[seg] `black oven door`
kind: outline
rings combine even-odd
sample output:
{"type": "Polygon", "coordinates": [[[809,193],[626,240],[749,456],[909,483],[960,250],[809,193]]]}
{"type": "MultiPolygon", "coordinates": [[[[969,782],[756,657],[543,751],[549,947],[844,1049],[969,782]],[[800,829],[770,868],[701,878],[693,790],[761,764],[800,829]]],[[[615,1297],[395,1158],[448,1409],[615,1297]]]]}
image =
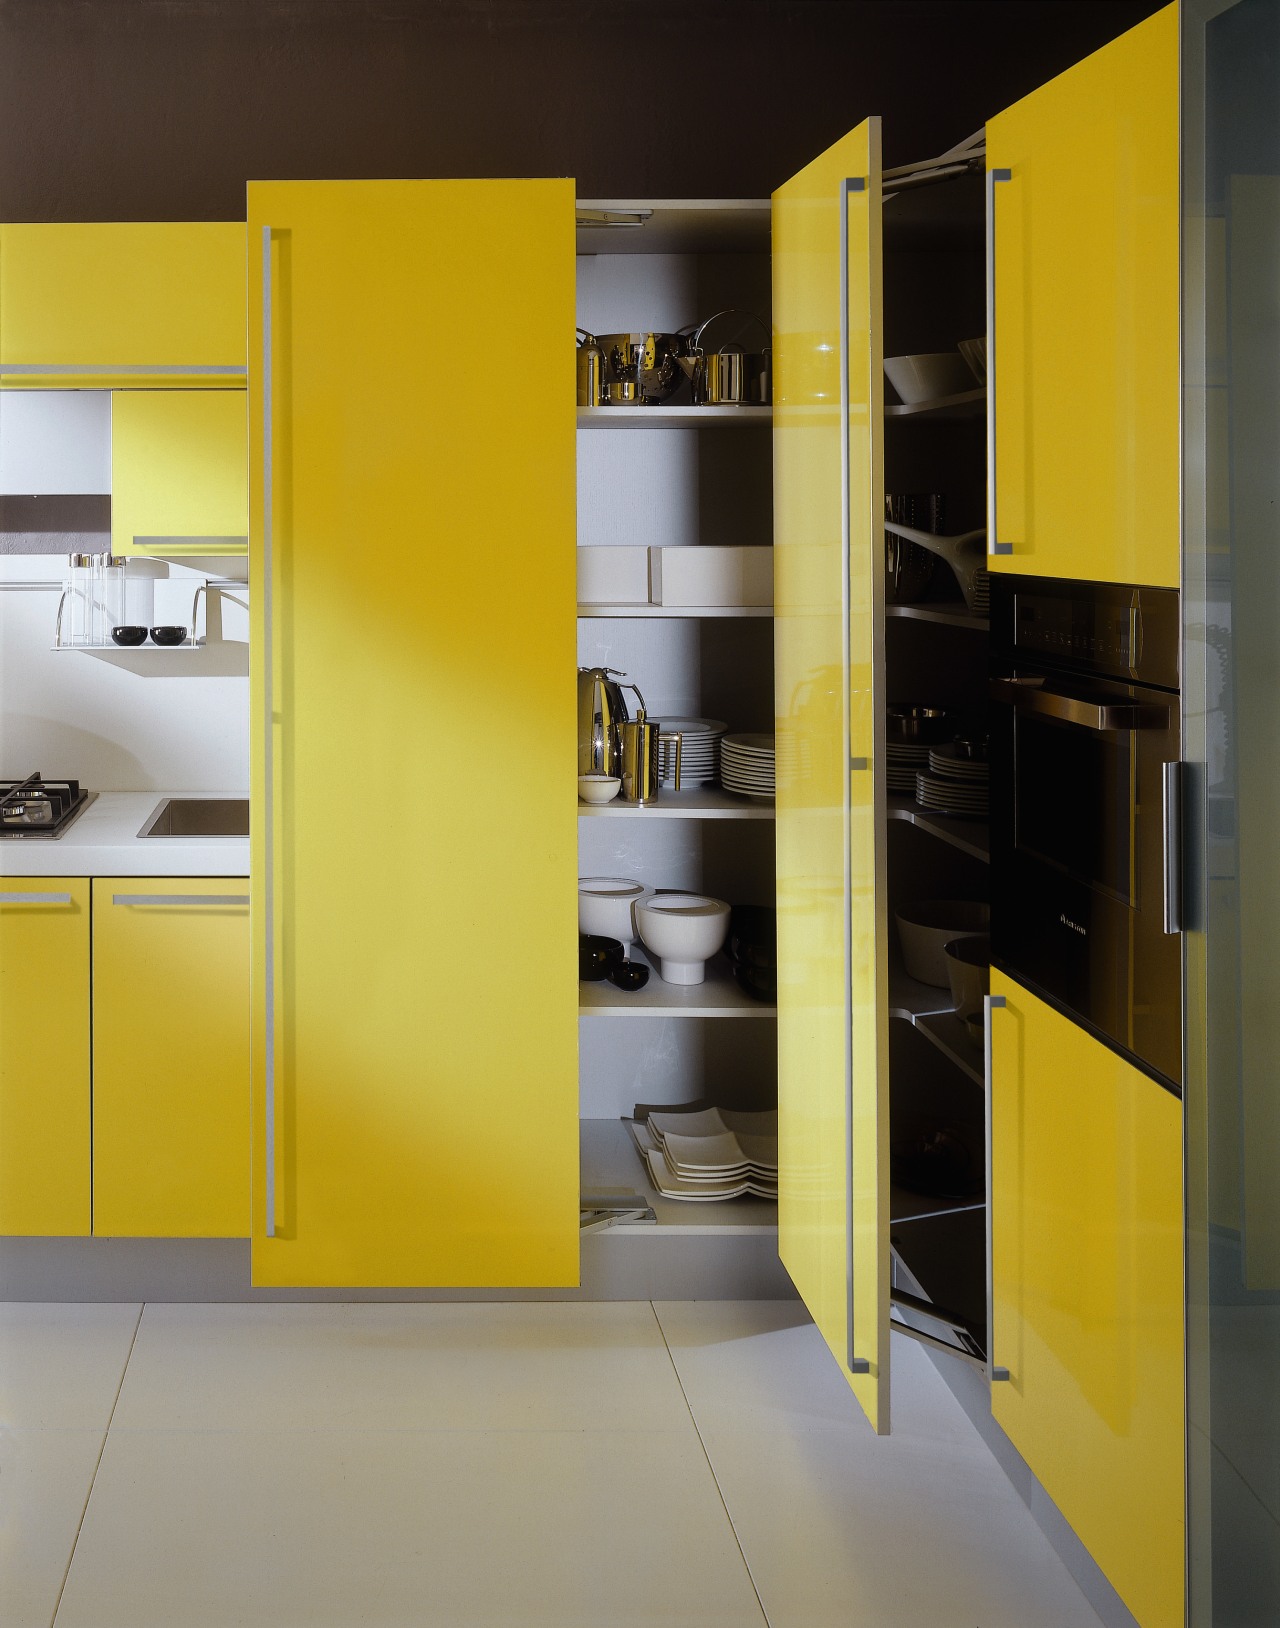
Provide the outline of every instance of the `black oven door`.
{"type": "Polygon", "coordinates": [[[1180,735],[1177,695],[1164,691],[1019,665],[992,682],[992,960],[1174,1089],[1181,1086],[1181,946],[1167,916],[1165,764],[1177,760],[1180,735]]]}

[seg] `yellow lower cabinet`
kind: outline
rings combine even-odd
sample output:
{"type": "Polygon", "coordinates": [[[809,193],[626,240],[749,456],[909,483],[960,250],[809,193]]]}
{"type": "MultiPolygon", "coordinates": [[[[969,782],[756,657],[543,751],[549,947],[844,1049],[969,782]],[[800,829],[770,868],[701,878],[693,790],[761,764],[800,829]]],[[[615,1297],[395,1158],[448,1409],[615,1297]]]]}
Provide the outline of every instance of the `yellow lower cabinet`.
{"type": "Polygon", "coordinates": [[[94,880],[93,983],[93,1232],[105,1236],[247,1237],[249,1232],[249,922],[247,881],[242,878],[119,878],[94,880]]]}
{"type": "Polygon", "coordinates": [[[1171,1094],[1013,981],[993,971],[991,993],[1005,995],[1007,1007],[992,1011],[994,1361],[1011,1374],[992,1388],[994,1414],[1143,1628],[1181,1628],[1184,1618],[1184,1474],[1182,1108],[1171,1094]]]}
{"type": "Polygon", "coordinates": [[[83,1236],[90,1232],[91,1150],[90,1117],[90,886],[86,878],[0,878],[0,1235],[83,1236]]]}
{"type": "Polygon", "coordinates": [[[236,390],[115,390],[112,395],[112,552],[118,555],[246,554],[248,526],[248,472],[246,394],[236,390]]]}

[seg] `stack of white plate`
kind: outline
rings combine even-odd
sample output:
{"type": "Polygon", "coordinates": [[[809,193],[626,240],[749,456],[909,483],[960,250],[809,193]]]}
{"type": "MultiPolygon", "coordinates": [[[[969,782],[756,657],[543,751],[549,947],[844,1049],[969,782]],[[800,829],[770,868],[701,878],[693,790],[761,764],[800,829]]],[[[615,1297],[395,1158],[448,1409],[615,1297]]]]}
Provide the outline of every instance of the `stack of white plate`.
{"type": "Polygon", "coordinates": [[[775,749],[773,736],[762,734],[724,735],[721,743],[720,760],[721,781],[726,790],[759,800],[772,800],[775,793],[775,749]]]}
{"type": "Polygon", "coordinates": [[[887,787],[889,792],[914,796],[916,791],[916,777],[919,772],[927,768],[931,749],[928,745],[890,740],[886,743],[887,765],[887,787]]]}
{"type": "Polygon", "coordinates": [[[967,817],[986,818],[989,809],[988,766],[985,760],[971,758],[953,745],[932,748],[928,755],[928,772],[918,772],[916,779],[916,802],[935,812],[967,817]]]}
{"type": "MultiPolygon", "coordinates": [[[[719,742],[727,726],[723,721],[688,717],[665,717],[657,720],[661,734],[677,733],[681,734],[681,786],[685,789],[714,784],[718,773],[719,742]]],[[[659,756],[661,783],[664,789],[674,789],[676,751],[675,742],[660,743],[659,756]]]]}

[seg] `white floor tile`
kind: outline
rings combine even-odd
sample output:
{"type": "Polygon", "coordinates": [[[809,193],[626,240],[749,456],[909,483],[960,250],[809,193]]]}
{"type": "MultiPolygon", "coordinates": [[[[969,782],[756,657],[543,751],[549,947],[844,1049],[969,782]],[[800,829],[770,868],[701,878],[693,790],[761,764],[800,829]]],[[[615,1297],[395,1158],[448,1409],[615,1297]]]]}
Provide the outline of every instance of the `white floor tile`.
{"type": "Polygon", "coordinates": [[[0,1423],[15,1428],[106,1429],[141,1309],[138,1305],[115,1305],[0,1302],[0,1423]]]}
{"type": "Polygon", "coordinates": [[[147,1305],[114,1419],[119,1428],[175,1429],[278,1428],[512,1430],[670,1428],[685,1414],[680,1389],[652,1309],[647,1302],[597,1304],[147,1305]]]}
{"type": "Polygon", "coordinates": [[[763,1628],[764,1621],[699,1443],[692,1431],[603,1432],[127,1431],[116,1426],[110,1434],[59,1614],[57,1628],[415,1628],[497,1625],[512,1628],[763,1628]]]}
{"type": "Polygon", "coordinates": [[[102,1430],[0,1429],[0,1622],[7,1628],[49,1628],[67,1568],[103,1441],[102,1430]]]}

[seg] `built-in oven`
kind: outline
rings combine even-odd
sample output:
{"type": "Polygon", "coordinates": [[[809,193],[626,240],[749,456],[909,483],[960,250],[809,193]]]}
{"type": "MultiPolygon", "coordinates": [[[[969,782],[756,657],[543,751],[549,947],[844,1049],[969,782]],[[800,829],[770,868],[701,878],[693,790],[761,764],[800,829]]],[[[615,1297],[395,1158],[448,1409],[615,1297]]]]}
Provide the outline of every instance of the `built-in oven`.
{"type": "Polygon", "coordinates": [[[1175,1092],[1182,1090],[1179,607],[1176,590],[994,574],[991,583],[991,951],[993,962],[1175,1092]]]}

